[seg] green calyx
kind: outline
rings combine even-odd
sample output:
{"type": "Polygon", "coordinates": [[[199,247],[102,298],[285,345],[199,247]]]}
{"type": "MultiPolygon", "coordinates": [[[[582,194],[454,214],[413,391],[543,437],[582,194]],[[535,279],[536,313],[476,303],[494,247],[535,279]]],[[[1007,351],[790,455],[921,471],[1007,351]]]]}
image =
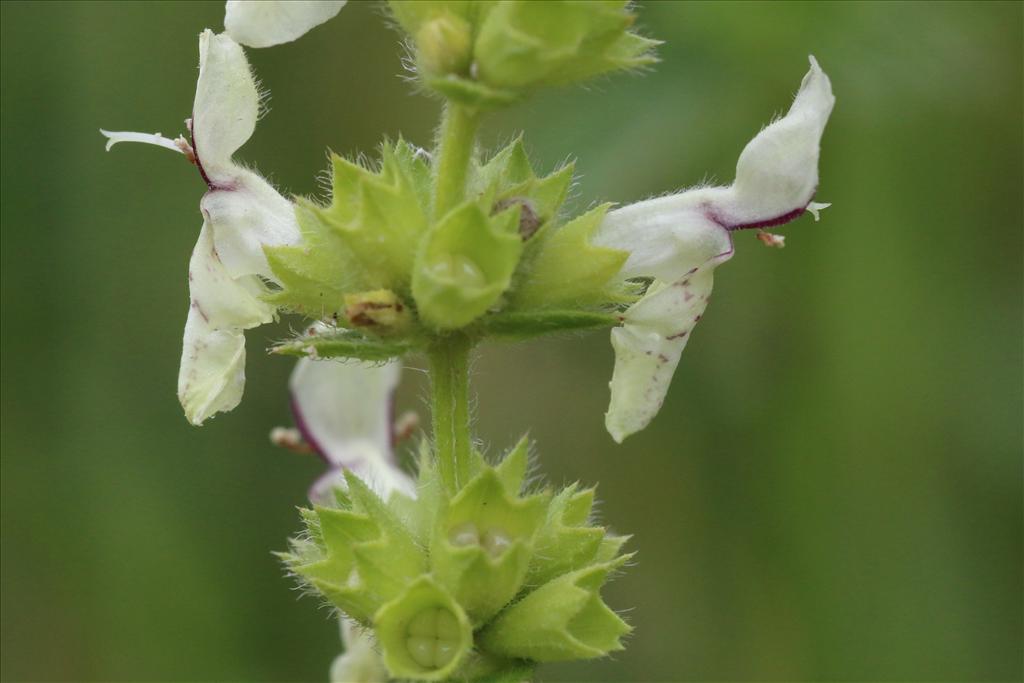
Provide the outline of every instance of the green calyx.
{"type": "Polygon", "coordinates": [[[495,466],[474,451],[469,481],[452,493],[442,484],[431,452],[423,451],[415,499],[394,493],[385,502],[355,476],[348,476],[345,488],[336,490],[337,506],[302,511],[306,532],[292,541],[291,551],[280,556],[301,583],[374,633],[391,677],[412,680],[504,680],[504,674],[527,679],[535,663],[564,659],[599,657],[621,648],[620,639],[630,628],[602,602],[599,591],[611,573],[631,556],[621,554],[622,537],[613,536],[591,519],[592,491],[572,486],[556,494],[546,490],[531,490],[527,483],[528,445],[524,439],[495,466]]]}
{"type": "Polygon", "coordinates": [[[471,627],[465,613],[456,601],[428,575],[423,575],[412,583],[395,598],[381,607],[374,617],[375,632],[383,650],[384,662],[393,677],[418,680],[443,680],[450,677],[457,670],[472,648],[473,638],[471,627]]]}
{"type": "Polygon", "coordinates": [[[423,239],[412,276],[412,293],[419,306],[420,318],[430,327],[437,329],[454,329],[463,327],[482,315],[495,304],[508,287],[522,251],[522,241],[517,231],[520,213],[518,208],[512,207],[492,216],[476,202],[467,202],[444,216],[423,239]]]}
{"type": "Polygon", "coordinates": [[[653,50],[659,43],[631,31],[635,19],[627,0],[573,0],[541,3],[534,0],[462,0],[449,2],[392,0],[389,4],[395,19],[413,40],[418,73],[425,85],[446,97],[472,107],[488,108],[511,104],[538,87],[577,82],[617,70],[640,68],[656,61],[653,50]]]}
{"type": "Polygon", "coordinates": [[[484,629],[478,638],[481,647],[500,655],[520,657],[539,662],[562,661],[600,657],[623,649],[621,639],[631,631],[630,627],[602,601],[599,590],[611,574],[631,557],[627,555],[613,561],[593,565],[558,577],[538,588],[513,605],[484,629]]]}
{"type": "Polygon", "coordinates": [[[297,201],[296,213],[303,239],[301,246],[265,247],[267,259],[282,288],[271,300],[278,305],[313,318],[343,318],[346,294],[388,289],[403,298],[408,296],[412,268],[419,238],[428,229],[429,166],[419,151],[404,140],[383,144],[380,169],[374,170],[332,154],[332,196],[330,205],[322,206],[304,198],[297,201]]]}
{"type": "Polygon", "coordinates": [[[332,155],[332,198],[326,206],[304,198],[296,201],[296,215],[302,234],[302,244],[265,248],[266,257],[281,287],[267,296],[277,307],[321,322],[273,348],[276,353],[321,358],[343,357],[377,361],[428,348],[455,331],[476,342],[486,338],[522,339],[545,334],[607,328],[620,324],[617,308],[633,299],[617,277],[627,253],[593,245],[591,239],[608,207],[600,206],[566,222],[561,213],[574,176],[571,163],[541,177],[536,174],[518,138],[483,162],[470,156],[461,198],[441,213],[435,211],[433,193],[438,160],[402,140],[383,144],[380,165],[373,168],[332,155]]]}

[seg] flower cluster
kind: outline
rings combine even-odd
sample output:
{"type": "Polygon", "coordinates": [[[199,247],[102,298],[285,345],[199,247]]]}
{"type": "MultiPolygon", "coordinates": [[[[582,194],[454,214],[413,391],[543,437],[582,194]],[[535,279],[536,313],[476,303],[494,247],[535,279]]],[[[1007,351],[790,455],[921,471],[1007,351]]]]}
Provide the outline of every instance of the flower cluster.
{"type": "Polygon", "coordinates": [[[376,165],[332,155],[330,200],[284,197],[260,176],[232,158],[254,132],[262,97],[242,46],[266,47],[293,40],[338,14],[345,2],[228,1],[226,5],[225,32],[200,34],[198,83],[185,138],[105,130],[109,147],[121,141],[148,142],[181,153],[196,167],[207,189],[200,201],[203,223],[189,266],[190,299],[177,392],[187,418],[196,425],[239,404],[245,381],[245,331],[291,313],[308,319],[301,333],[271,350],[299,357],[290,385],[295,428],[274,430],[274,442],[320,455],[328,469],[311,487],[304,531],[281,557],[300,582],[339,610],[346,651],[332,666],[332,680],[522,680],[541,662],[602,656],[619,649],[630,628],[600,597],[601,586],[632,556],[621,551],[626,538],[612,534],[592,516],[593,490],[574,485],[557,491],[529,481],[525,440],[496,463],[487,462],[470,438],[467,354],[483,338],[519,339],[567,331],[610,329],[616,359],[605,426],[617,442],[644,428],[658,413],[681,355],[710,298],[714,270],[734,255],[733,231],[758,228],[761,242],[782,247],[783,238],[764,231],[828,206],[815,202],[820,140],[834,103],[829,80],[814,58],[788,112],[756,134],[740,154],[733,183],[720,187],[703,186],[621,207],[601,204],[573,217],[563,206],[575,173],[572,163],[542,174],[531,165],[520,138],[489,156],[477,154],[473,139],[482,114],[545,87],[652,64],[657,43],[632,30],[635,17],[625,0],[590,2],[394,0],[388,6],[405,34],[422,90],[446,100],[436,149],[426,151],[402,139],[384,142],[376,165]],[[404,357],[417,352],[430,358],[433,393],[433,441],[423,441],[414,478],[396,462],[392,401],[404,357]]]}

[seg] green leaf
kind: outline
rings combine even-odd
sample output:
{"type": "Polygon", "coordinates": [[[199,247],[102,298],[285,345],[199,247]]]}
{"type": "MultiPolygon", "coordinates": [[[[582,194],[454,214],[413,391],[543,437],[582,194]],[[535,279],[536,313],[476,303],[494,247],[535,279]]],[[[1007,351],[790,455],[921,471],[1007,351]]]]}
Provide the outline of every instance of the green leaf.
{"type": "Polygon", "coordinates": [[[542,310],[510,311],[488,315],[480,320],[478,326],[482,334],[516,340],[520,340],[548,334],[576,332],[603,329],[618,326],[621,322],[620,316],[616,314],[590,311],[568,310],[542,310]]]}
{"type": "Polygon", "coordinates": [[[468,202],[454,209],[439,221],[426,236],[418,253],[412,281],[412,291],[422,321],[437,329],[452,329],[464,326],[491,308],[508,287],[522,251],[522,243],[518,233],[519,210],[515,207],[491,217],[475,202],[468,202]]]}
{"type": "Polygon", "coordinates": [[[273,346],[270,352],[281,355],[322,359],[329,358],[350,358],[369,361],[383,361],[402,356],[418,348],[416,344],[409,340],[391,340],[369,337],[357,332],[339,329],[335,331],[302,335],[290,341],[273,346]]]}
{"type": "Polygon", "coordinates": [[[623,294],[615,289],[616,277],[628,257],[628,252],[594,245],[589,241],[606,214],[610,204],[604,204],[589,211],[557,229],[546,229],[536,236],[537,243],[530,247],[536,250],[531,256],[512,297],[511,308],[517,310],[555,308],[584,308],[623,299],[623,294]]]}

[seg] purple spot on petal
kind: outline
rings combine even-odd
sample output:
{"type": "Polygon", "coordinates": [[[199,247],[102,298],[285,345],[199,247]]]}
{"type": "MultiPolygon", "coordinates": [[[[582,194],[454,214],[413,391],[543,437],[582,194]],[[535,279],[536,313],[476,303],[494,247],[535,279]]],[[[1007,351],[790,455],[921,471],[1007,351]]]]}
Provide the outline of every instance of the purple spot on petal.
{"type": "Polygon", "coordinates": [[[333,465],[323,448],[311,431],[308,424],[305,419],[298,401],[293,393],[290,397],[290,406],[295,422],[297,428],[305,441],[311,446],[318,456],[328,464],[333,465]]]}

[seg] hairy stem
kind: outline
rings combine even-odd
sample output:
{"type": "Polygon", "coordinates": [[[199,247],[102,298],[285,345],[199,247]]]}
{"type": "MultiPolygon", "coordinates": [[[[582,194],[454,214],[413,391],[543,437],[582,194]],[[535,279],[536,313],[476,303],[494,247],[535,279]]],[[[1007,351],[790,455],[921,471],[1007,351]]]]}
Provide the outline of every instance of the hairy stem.
{"type": "Polygon", "coordinates": [[[470,473],[471,445],[469,418],[469,358],[471,343],[465,335],[455,334],[438,341],[429,352],[430,374],[432,385],[432,416],[435,451],[440,476],[447,490],[453,493],[466,484],[470,473]]]}
{"type": "Polygon", "coordinates": [[[445,107],[439,135],[435,173],[434,215],[437,220],[461,202],[464,197],[467,177],[479,122],[478,113],[456,103],[448,102],[445,107]]]}
{"type": "MultiPolygon", "coordinates": [[[[468,481],[470,470],[471,448],[468,379],[471,342],[465,335],[454,334],[438,339],[429,352],[432,389],[432,410],[433,432],[439,473],[448,492],[455,492],[468,481]]],[[[449,101],[445,107],[438,140],[434,170],[434,221],[439,219],[463,200],[479,122],[479,114],[475,111],[449,101]]]]}

